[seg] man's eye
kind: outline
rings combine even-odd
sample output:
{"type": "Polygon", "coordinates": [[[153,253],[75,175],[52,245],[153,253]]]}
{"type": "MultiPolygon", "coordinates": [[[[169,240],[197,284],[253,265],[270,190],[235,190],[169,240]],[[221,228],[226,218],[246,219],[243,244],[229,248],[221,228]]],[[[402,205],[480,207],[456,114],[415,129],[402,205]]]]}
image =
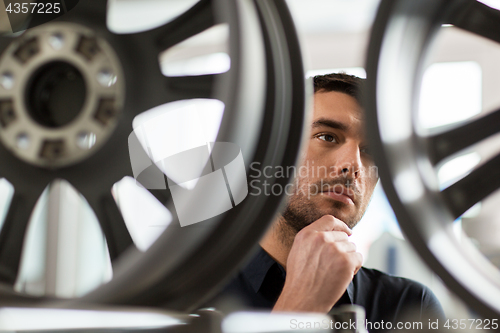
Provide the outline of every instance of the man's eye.
{"type": "Polygon", "coordinates": [[[337,142],[336,138],[334,136],[326,134],[324,134],[317,136],[319,139],[327,142],[337,142]]]}
{"type": "Polygon", "coordinates": [[[371,149],[370,151],[369,147],[362,147],[360,150],[360,152],[365,153],[363,154],[371,155],[371,149]]]}

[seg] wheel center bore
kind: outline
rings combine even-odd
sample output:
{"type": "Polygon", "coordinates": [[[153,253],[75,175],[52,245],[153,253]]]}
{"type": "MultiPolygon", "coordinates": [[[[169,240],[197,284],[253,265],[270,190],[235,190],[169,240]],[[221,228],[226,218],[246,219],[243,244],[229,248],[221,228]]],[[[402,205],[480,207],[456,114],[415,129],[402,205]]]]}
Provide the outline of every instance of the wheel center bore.
{"type": "Polygon", "coordinates": [[[58,128],[68,124],[78,116],[84,104],[86,95],[86,88],[84,79],[80,71],[75,67],[67,62],[59,61],[54,61],[40,68],[33,76],[27,87],[26,94],[26,103],[29,115],[37,122],[43,126],[51,128],[58,128]]]}

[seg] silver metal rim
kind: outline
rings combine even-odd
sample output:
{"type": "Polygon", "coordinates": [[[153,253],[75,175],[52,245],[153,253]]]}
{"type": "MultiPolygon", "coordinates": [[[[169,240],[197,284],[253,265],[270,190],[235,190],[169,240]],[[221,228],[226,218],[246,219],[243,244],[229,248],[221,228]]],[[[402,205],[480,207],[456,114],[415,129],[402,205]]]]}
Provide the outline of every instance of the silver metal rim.
{"type": "MultiPolygon", "coordinates": [[[[156,306],[185,311],[201,303],[245,258],[266,229],[281,201],[281,197],[249,196],[238,206],[225,213],[193,226],[181,228],[175,218],[158,241],[143,254],[135,249],[110,192],[112,185],[123,177],[131,175],[131,169],[121,162],[128,158],[127,139],[132,129],[131,125],[137,108],[144,110],[174,100],[196,98],[214,98],[223,101],[226,107],[217,141],[237,143],[241,148],[248,173],[250,162],[259,161],[262,166],[291,165],[295,163],[302,137],[305,103],[304,75],[301,58],[297,56],[300,49],[293,23],[284,1],[220,0],[202,0],[171,24],[138,34],[114,35],[104,25],[106,1],[80,2],[74,10],[60,19],[96,28],[96,34],[104,36],[115,50],[123,69],[127,93],[122,113],[112,134],[98,151],[75,164],[54,170],[37,168],[8,154],[0,148],[0,156],[4,156],[9,167],[0,169],[0,177],[16,179],[13,202],[17,205],[7,213],[8,230],[14,230],[13,237],[0,234],[0,265],[0,279],[11,282],[17,266],[5,249],[19,249],[17,240],[26,223],[38,192],[55,178],[66,179],[86,198],[98,218],[106,237],[113,262],[114,279],[81,298],[57,302],[61,306],[71,307],[81,303],[120,304],[156,306]],[[159,70],[157,55],[179,38],[198,32],[222,22],[229,24],[231,69],[226,73],[209,76],[173,78],[163,76],[159,70]],[[187,94],[175,96],[159,93],[165,88],[172,94],[178,91],[172,88],[190,88],[187,94]],[[29,184],[18,176],[29,170],[37,181],[29,184]],[[200,25],[185,25],[193,18],[200,25]],[[144,73],[151,75],[148,80],[140,80],[144,73]],[[89,177],[85,171],[89,168],[95,172],[89,177]],[[153,40],[157,45],[147,45],[153,40]]],[[[32,305],[48,300],[8,292],[2,288],[2,303],[32,305]]],[[[171,209],[168,192],[149,190],[157,199],[171,209]]],[[[273,180],[283,186],[290,180],[283,178],[273,180]]]]}
{"type": "Polygon", "coordinates": [[[429,266],[442,278],[446,285],[464,299],[469,305],[486,318],[496,317],[500,312],[500,272],[471,246],[459,242],[452,231],[452,222],[470,207],[471,202],[464,203],[454,199],[461,188],[455,187],[440,192],[434,167],[438,164],[436,138],[419,136],[415,123],[415,115],[426,54],[436,32],[443,23],[454,23],[461,28],[463,11],[468,9],[468,5],[476,6],[475,1],[458,1],[452,4],[446,1],[403,1],[382,1],[372,33],[367,65],[368,83],[366,100],[368,131],[384,188],[393,207],[405,235],[429,266]]]}

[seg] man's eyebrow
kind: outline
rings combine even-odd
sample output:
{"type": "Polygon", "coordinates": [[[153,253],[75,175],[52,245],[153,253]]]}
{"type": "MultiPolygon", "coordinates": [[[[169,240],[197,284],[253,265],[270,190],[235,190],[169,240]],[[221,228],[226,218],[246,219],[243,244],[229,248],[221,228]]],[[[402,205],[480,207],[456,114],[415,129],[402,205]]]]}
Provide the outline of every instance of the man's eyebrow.
{"type": "Polygon", "coordinates": [[[345,124],[344,123],[329,119],[324,118],[320,118],[312,123],[312,128],[315,128],[325,126],[330,127],[335,129],[339,129],[343,131],[347,131],[349,127],[345,124]]]}

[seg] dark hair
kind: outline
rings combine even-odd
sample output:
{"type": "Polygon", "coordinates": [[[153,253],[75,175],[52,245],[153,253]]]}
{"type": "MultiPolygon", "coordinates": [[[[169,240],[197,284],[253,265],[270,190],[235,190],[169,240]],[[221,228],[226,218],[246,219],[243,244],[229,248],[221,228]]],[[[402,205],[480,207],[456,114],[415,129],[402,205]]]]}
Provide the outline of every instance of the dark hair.
{"type": "Polygon", "coordinates": [[[355,98],[361,105],[362,101],[362,89],[365,79],[360,78],[353,75],[349,75],[344,73],[331,73],[333,74],[320,75],[314,76],[313,80],[314,82],[314,93],[323,91],[328,92],[332,91],[341,92],[347,94],[355,98]]]}

